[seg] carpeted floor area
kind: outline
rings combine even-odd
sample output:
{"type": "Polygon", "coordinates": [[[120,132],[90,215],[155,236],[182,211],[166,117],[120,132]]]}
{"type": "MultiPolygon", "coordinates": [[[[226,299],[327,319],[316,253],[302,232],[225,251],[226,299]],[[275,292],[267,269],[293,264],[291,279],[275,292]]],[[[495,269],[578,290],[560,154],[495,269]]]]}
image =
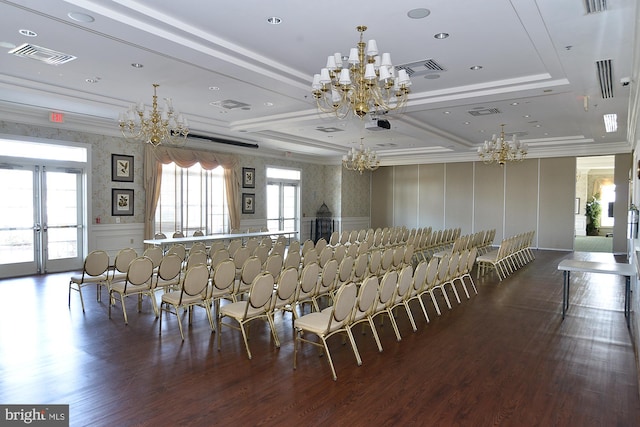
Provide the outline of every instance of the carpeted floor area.
{"type": "Polygon", "coordinates": [[[594,236],[575,236],[574,251],[579,252],[605,252],[612,253],[612,245],[613,239],[612,237],[594,236]]]}

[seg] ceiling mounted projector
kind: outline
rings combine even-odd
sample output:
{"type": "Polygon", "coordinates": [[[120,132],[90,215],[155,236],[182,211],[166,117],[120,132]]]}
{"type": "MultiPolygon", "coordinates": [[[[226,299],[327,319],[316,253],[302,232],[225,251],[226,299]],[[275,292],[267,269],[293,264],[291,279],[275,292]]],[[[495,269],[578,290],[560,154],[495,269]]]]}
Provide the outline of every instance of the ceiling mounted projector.
{"type": "Polygon", "coordinates": [[[375,131],[382,130],[386,130],[390,129],[391,126],[389,121],[387,120],[382,120],[375,118],[372,119],[365,122],[365,129],[375,131]]]}

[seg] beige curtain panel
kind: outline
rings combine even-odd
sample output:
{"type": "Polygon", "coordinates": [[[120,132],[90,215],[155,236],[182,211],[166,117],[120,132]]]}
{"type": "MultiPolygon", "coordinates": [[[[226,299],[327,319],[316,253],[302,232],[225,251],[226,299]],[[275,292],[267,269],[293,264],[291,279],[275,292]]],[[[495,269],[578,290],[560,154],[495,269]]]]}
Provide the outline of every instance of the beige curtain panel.
{"type": "Polygon", "coordinates": [[[227,154],[221,154],[212,152],[160,146],[154,148],[146,144],[144,155],[144,188],[146,192],[144,238],[149,239],[154,237],[153,223],[160,193],[162,164],[169,164],[173,162],[185,169],[199,162],[203,169],[211,170],[221,165],[224,169],[224,179],[226,188],[231,229],[237,229],[240,225],[239,192],[240,181],[237,170],[238,161],[235,155],[227,154]]]}

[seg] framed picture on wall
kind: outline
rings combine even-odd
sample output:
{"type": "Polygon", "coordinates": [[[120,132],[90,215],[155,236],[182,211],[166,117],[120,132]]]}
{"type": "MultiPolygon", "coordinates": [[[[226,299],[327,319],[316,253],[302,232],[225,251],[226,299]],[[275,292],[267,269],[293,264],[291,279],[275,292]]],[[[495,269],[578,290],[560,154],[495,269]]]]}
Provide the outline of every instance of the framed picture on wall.
{"type": "Polygon", "coordinates": [[[243,166],[242,171],[242,176],[243,188],[255,188],[255,168],[244,168],[243,166]]]}
{"type": "Polygon", "coordinates": [[[134,166],[134,157],[132,156],[116,154],[112,154],[112,181],[121,182],[134,182],[134,176],[133,172],[134,166]]]}
{"type": "Polygon", "coordinates": [[[112,189],[112,216],[130,216],[134,215],[134,189],[112,189]]]}
{"type": "Polygon", "coordinates": [[[243,193],[242,196],[242,213],[245,214],[251,214],[255,213],[255,194],[249,193],[243,193]]]}

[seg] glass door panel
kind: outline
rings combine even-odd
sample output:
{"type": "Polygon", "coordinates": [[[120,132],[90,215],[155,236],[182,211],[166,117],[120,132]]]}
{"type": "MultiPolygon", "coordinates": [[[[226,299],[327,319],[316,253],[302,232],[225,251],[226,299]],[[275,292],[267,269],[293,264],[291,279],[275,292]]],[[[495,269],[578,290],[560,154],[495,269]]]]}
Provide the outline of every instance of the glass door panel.
{"type": "Polygon", "coordinates": [[[0,169],[0,180],[4,183],[0,188],[0,198],[3,202],[3,213],[0,217],[0,277],[7,277],[32,274],[36,273],[38,268],[36,235],[37,231],[35,205],[35,169],[19,168],[14,169],[0,169]]]}
{"type": "Polygon", "coordinates": [[[74,269],[82,266],[82,233],[83,229],[81,196],[82,176],[81,171],[71,171],[62,172],[56,171],[45,171],[44,178],[43,204],[44,210],[43,245],[44,249],[45,271],[50,272],[74,269]]]}

